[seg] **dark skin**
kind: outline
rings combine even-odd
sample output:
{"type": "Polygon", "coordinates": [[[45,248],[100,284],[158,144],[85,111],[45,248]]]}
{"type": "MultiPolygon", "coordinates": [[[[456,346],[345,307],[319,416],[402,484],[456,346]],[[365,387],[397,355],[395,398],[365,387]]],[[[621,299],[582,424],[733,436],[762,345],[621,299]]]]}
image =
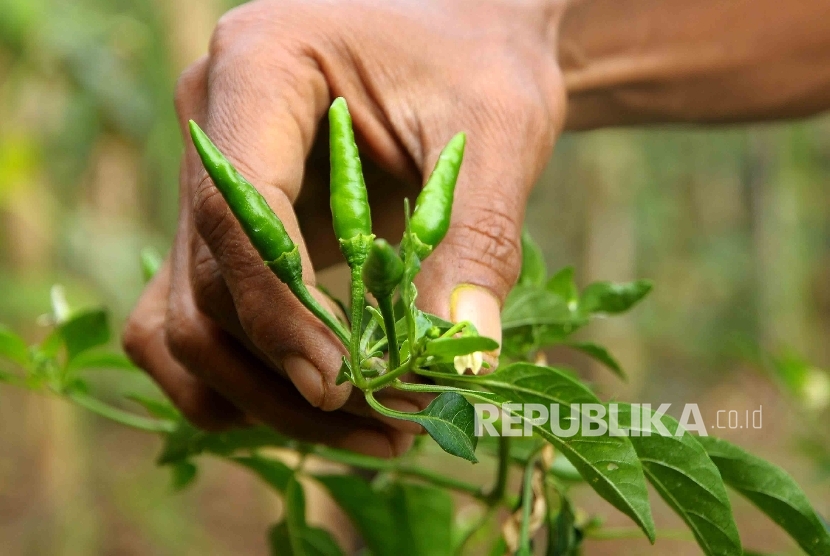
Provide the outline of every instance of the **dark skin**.
{"type": "MultiPolygon", "coordinates": [[[[447,139],[462,130],[469,138],[449,234],[425,264],[418,283],[422,309],[456,320],[472,320],[483,335],[500,338],[499,308],[519,273],[521,225],[529,193],[562,130],[669,121],[715,122],[809,115],[830,106],[830,1],[806,0],[781,9],[777,0],[571,0],[256,0],[229,12],[218,24],[207,55],[184,72],[177,86],[176,106],[185,139],[187,119],[195,119],[235,165],[261,191],[302,250],[306,282],[315,285],[314,273],[342,260],[331,227],[328,199],[325,112],[335,96],[347,97],[364,161],[376,235],[394,240],[400,237],[402,198],[414,198],[447,139]]],[[[180,222],[171,258],[143,294],[124,332],[125,348],[138,365],[147,370],[191,421],[210,430],[260,421],[294,437],[381,456],[396,456],[407,449],[418,427],[375,415],[348,385],[334,385],[343,349],[334,336],[298,303],[262,263],[201,166],[188,139],[180,180],[180,222]]],[[[379,399],[398,410],[415,411],[428,404],[428,397],[384,390],[379,399]]]]}

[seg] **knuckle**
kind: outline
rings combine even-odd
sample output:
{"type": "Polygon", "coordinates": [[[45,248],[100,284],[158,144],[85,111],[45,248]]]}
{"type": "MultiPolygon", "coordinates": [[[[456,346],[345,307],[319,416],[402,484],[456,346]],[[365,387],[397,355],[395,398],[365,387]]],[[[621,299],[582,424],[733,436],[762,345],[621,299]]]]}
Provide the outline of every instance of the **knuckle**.
{"type": "Polygon", "coordinates": [[[534,88],[520,86],[489,99],[491,106],[490,114],[499,128],[506,128],[511,127],[521,132],[524,144],[529,140],[535,142],[553,134],[553,127],[550,123],[547,102],[534,88]]]}
{"type": "Polygon", "coordinates": [[[296,319],[281,319],[274,317],[282,311],[276,307],[264,310],[263,304],[273,303],[281,306],[280,302],[275,300],[274,290],[265,278],[251,275],[242,279],[240,293],[238,297],[239,316],[241,325],[248,337],[265,352],[272,355],[284,351],[284,341],[287,337],[291,338],[297,336],[298,332],[295,327],[296,319]]]}
{"type": "Polygon", "coordinates": [[[187,316],[176,311],[170,313],[165,324],[165,343],[172,356],[190,370],[198,369],[199,365],[194,365],[198,356],[202,351],[205,343],[195,322],[187,316]]]}
{"type": "Polygon", "coordinates": [[[505,202],[489,199],[490,205],[471,207],[466,211],[464,218],[456,223],[453,232],[447,236],[456,256],[465,264],[483,269],[482,276],[493,282],[481,285],[491,288],[494,292],[505,295],[517,280],[521,263],[520,226],[515,218],[511,216],[512,212],[505,202]]]}
{"type": "Polygon", "coordinates": [[[209,41],[209,53],[212,58],[220,57],[230,51],[244,33],[245,26],[248,19],[247,13],[249,9],[246,5],[241,6],[230,10],[219,18],[209,41]]]}
{"type": "Polygon", "coordinates": [[[204,57],[190,66],[182,72],[177,80],[174,91],[174,104],[176,112],[180,118],[184,119],[186,114],[190,111],[193,101],[195,95],[203,83],[207,63],[204,57]]]}
{"type": "Polygon", "coordinates": [[[127,320],[122,333],[122,345],[126,354],[134,363],[143,368],[145,365],[145,357],[144,355],[150,331],[145,320],[141,318],[134,312],[127,320]]]}
{"type": "Polygon", "coordinates": [[[200,248],[194,255],[191,273],[191,283],[194,301],[197,309],[207,315],[213,315],[217,299],[227,295],[227,287],[218,265],[206,248],[200,248]]]}
{"type": "Polygon", "coordinates": [[[205,389],[201,388],[189,388],[184,390],[175,398],[175,404],[186,419],[193,425],[203,430],[210,431],[218,431],[226,428],[213,409],[214,401],[205,389]]]}

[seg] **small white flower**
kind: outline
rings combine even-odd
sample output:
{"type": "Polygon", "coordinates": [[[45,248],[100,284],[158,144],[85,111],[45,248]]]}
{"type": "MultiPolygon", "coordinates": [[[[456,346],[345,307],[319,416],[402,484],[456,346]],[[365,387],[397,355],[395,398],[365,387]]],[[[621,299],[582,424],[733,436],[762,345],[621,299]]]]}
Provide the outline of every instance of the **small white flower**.
{"type": "Polygon", "coordinates": [[[457,356],[454,359],[454,367],[457,373],[461,375],[465,373],[467,369],[470,369],[474,375],[478,375],[483,365],[483,357],[482,352],[477,351],[470,354],[457,356]]]}

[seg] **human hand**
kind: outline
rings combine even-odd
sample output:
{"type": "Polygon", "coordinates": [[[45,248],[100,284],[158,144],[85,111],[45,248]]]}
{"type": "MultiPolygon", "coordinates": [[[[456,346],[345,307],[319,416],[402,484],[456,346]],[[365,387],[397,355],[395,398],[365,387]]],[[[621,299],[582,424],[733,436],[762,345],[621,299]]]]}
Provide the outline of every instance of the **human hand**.
{"type": "MultiPolygon", "coordinates": [[[[565,95],[556,62],[555,35],[562,6],[555,2],[445,1],[258,1],[231,10],[217,25],[208,55],[184,72],[177,89],[176,105],[185,138],[189,118],[198,122],[234,164],[262,193],[285,225],[303,255],[306,282],[315,285],[312,261],[318,270],[338,260],[337,242],[330,231],[325,133],[317,133],[332,98],[342,95],[348,100],[362,152],[377,236],[400,237],[402,197],[417,195],[417,183],[430,172],[444,143],[457,131],[466,131],[469,139],[462,173],[459,179],[450,230],[419,276],[420,307],[449,319],[473,321],[481,334],[500,339],[499,307],[518,275],[521,258],[520,233],[528,194],[551,151],[565,115],[565,95]]],[[[344,350],[334,335],[302,307],[263,263],[204,171],[188,139],[181,175],[179,228],[170,261],[146,291],[128,324],[123,341],[129,354],[152,375],[193,422],[210,429],[256,420],[299,438],[386,456],[400,454],[411,443],[412,423],[384,420],[352,394],[350,384],[334,385],[344,350]]],[[[408,412],[423,407],[426,398],[390,390],[383,404],[408,412]]]]}

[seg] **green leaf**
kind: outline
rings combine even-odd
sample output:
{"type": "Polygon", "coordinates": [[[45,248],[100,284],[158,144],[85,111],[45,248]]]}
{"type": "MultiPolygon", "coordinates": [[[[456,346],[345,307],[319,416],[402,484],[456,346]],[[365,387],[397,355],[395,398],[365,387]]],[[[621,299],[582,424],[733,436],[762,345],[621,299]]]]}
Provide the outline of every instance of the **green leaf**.
{"type": "Polygon", "coordinates": [[[192,484],[196,478],[198,473],[198,467],[188,460],[178,462],[172,466],[172,487],[175,492],[180,492],[192,484]]]}
{"type": "Polygon", "coordinates": [[[328,532],[322,529],[311,527],[307,524],[305,516],[305,499],[302,485],[297,480],[294,476],[290,476],[284,494],[285,513],[284,528],[277,527],[272,530],[270,537],[273,554],[281,556],[342,556],[342,552],[337,544],[328,532]]]}
{"type": "MultiPolygon", "coordinates": [[[[563,453],[596,492],[615,507],[633,519],[643,530],[653,543],[655,536],[643,469],[633,446],[627,437],[611,436],[607,433],[601,436],[585,436],[580,425],[576,436],[562,437],[554,435],[550,428],[528,420],[533,426],[533,430],[563,453]]],[[[454,380],[466,382],[471,381],[501,396],[507,403],[538,404],[548,407],[552,404],[560,405],[560,426],[565,430],[569,429],[572,404],[599,404],[599,400],[586,386],[562,370],[525,363],[517,363],[501,368],[493,374],[475,377],[459,376],[454,380]]],[[[515,416],[526,419],[520,411],[515,416]]],[[[503,406],[503,410],[513,413],[509,408],[503,406]]]]}
{"type": "Polygon", "coordinates": [[[471,404],[461,395],[455,392],[445,392],[432,401],[424,410],[416,413],[401,412],[387,408],[375,400],[371,393],[367,393],[366,399],[370,406],[381,414],[391,417],[410,421],[420,424],[438,444],[442,449],[451,454],[476,463],[475,449],[477,442],[477,438],[474,433],[475,410],[471,404]]]}
{"type": "Polygon", "coordinates": [[[547,272],[543,255],[541,250],[526,229],[524,229],[521,236],[522,258],[522,264],[520,274],[517,282],[519,285],[540,286],[544,285],[547,272]]]}
{"type": "Polygon", "coordinates": [[[398,527],[393,516],[388,493],[374,489],[366,480],[354,475],[319,475],[314,478],[320,482],[350,519],[368,547],[375,556],[397,556],[406,552],[404,527],[398,527]]]}
{"type": "Polygon", "coordinates": [[[440,338],[427,342],[424,351],[424,355],[439,358],[446,360],[451,360],[456,356],[465,355],[476,352],[487,352],[496,350],[499,346],[498,342],[492,339],[480,336],[464,336],[455,338],[440,338]]]}
{"type": "Polygon", "coordinates": [[[158,418],[178,421],[182,419],[181,414],[166,400],[154,399],[138,394],[133,393],[123,396],[127,399],[139,404],[151,415],[158,418]]]}
{"type": "Polygon", "coordinates": [[[580,302],[580,309],[584,314],[597,313],[615,314],[625,312],[647,295],[652,290],[652,282],[645,280],[639,280],[634,282],[625,283],[595,282],[586,287],[582,294],[580,302]]]}
{"type": "Polygon", "coordinates": [[[574,269],[571,265],[562,269],[552,276],[545,285],[545,289],[561,297],[568,305],[571,310],[576,310],[579,298],[579,292],[574,279],[574,269]]]}
{"type": "Polygon", "coordinates": [[[76,313],[66,321],[59,325],[58,329],[67,349],[67,355],[70,362],[77,356],[87,350],[108,343],[110,339],[110,331],[107,312],[102,309],[95,309],[76,313]]]}
{"type": "Polygon", "coordinates": [[[292,445],[292,441],[268,427],[260,426],[238,429],[217,433],[210,433],[196,428],[181,419],[176,430],[166,435],[161,454],[156,463],[162,465],[174,463],[205,452],[226,456],[242,451],[249,451],[265,447],[286,447],[292,445]]]}
{"type": "Polygon", "coordinates": [[[606,366],[621,378],[626,379],[627,377],[619,364],[611,354],[602,346],[589,342],[570,342],[565,344],[572,348],[580,351],[592,357],[606,366]]]}
{"type": "Polygon", "coordinates": [[[343,556],[340,548],[328,532],[322,529],[308,526],[301,531],[299,535],[300,552],[295,551],[291,542],[291,538],[287,524],[283,522],[272,527],[269,533],[269,542],[272,556],[343,556]]]}
{"type": "Polygon", "coordinates": [[[524,286],[517,286],[511,291],[506,300],[502,313],[502,327],[505,331],[516,328],[532,325],[565,324],[574,321],[575,317],[564,298],[554,293],[540,288],[524,286]]]}
{"type": "Polygon", "coordinates": [[[0,324],[0,357],[3,357],[21,366],[26,366],[29,361],[29,353],[27,345],[23,339],[4,326],[0,324]]]}
{"type": "MultiPolygon", "coordinates": [[[[688,431],[676,437],[680,425],[675,419],[667,415],[660,415],[659,420],[672,435],[667,437],[651,429],[649,419],[653,414],[646,409],[638,406],[641,415],[640,426],[636,427],[638,434],[630,437],[648,479],[663,499],[687,524],[704,553],[708,556],[742,556],[743,552],[737,527],[735,523],[726,489],[718,469],[709,457],[701,444],[688,431]]],[[[632,430],[631,405],[618,403],[618,422],[621,430],[632,430]]]]}
{"type": "Polygon", "coordinates": [[[284,463],[277,460],[254,455],[252,456],[240,456],[231,458],[232,461],[246,467],[258,475],[265,482],[278,492],[285,493],[288,487],[290,481],[294,475],[294,471],[284,463]]]}
{"type": "Polygon", "coordinates": [[[811,505],[807,497],[795,481],[781,468],[747,452],[729,442],[712,437],[699,437],[698,441],[703,445],[712,461],[716,464],[725,482],[748,499],[780,526],[811,556],[830,555],[830,533],[811,505]]]}
{"type": "Polygon", "coordinates": [[[584,479],[579,472],[567,458],[563,457],[556,457],[553,461],[548,471],[553,476],[560,480],[571,482],[582,482],[584,479]]]}
{"type": "Polygon", "coordinates": [[[120,370],[134,372],[139,372],[139,370],[126,355],[117,352],[94,350],[88,350],[80,353],[75,357],[71,361],[67,366],[67,371],[72,373],[85,370],[99,369],[116,370],[120,370]]]}
{"type": "Polygon", "coordinates": [[[559,343],[588,322],[587,317],[578,311],[575,303],[570,303],[558,293],[536,287],[518,286],[508,294],[502,313],[503,336],[502,341],[502,355],[511,358],[520,358],[542,347],[559,343]]]}
{"type": "Polygon", "coordinates": [[[156,274],[163,263],[163,259],[157,250],[151,247],[144,247],[140,253],[140,259],[143,279],[145,283],[149,283],[156,274]]]}
{"type": "Polygon", "coordinates": [[[339,385],[351,380],[352,380],[352,374],[351,365],[346,356],[343,356],[341,366],[335,381],[336,385],[339,385]]]}
{"type": "Polygon", "coordinates": [[[581,532],[575,527],[575,516],[571,503],[566,497],[562,497],[558,514],[549,513],[548,524],[548,537],[547,556],[577,556],[579,548],[581,544],[582,536],[581,532]]]}
{"type": "MultiPolygon", "coordinates": [[[[438,317],[423,312],[413,306],[412,310],[416,327],[415,338],[419,338],[425,335],[428,330],[436,325],[443,333],[454,325],[438,317]]],[[[406,316],[396,321],[396,334],[399,341],[407,338],[407,323],[406,316]]]]}
{"type": "Polygon", "coordinates": [[[405,483],[399,483],[393,486],[391,493],[391,508],[398,532],[408,528],[408,536],[405,550],[398,553],[410,556],[450,556],[452,548],[453,503],[450,494],[446,490],[424,485],[405,483]]]}

